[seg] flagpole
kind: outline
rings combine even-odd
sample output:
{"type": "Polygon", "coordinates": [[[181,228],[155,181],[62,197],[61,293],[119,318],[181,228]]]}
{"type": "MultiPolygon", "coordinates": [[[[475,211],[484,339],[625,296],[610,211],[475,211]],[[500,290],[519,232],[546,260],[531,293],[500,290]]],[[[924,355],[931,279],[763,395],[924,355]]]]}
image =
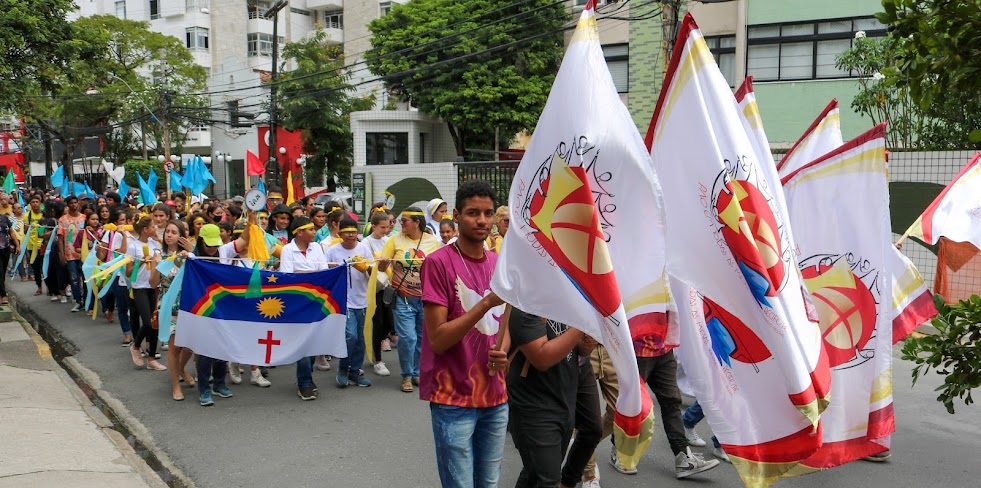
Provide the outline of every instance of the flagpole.
{"type": "MultiPolygon", "coordinates": [[[[494,350],[502,350],[504,339],[509,334],[509,319],[512,309],[511,304],[506,304],[504,312],[501,319],[498,333],[494,350]]],[[[494,363],[489,363],[489,376],[496,376],[497,372],[496,368],[491,365],[494,363]]]]}

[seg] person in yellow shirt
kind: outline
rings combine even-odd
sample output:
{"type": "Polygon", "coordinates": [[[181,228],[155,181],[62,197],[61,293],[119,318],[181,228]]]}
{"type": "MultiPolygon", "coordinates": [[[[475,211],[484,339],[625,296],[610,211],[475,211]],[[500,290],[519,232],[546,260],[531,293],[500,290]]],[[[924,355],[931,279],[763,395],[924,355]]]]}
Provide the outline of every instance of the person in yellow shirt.
{"type": "Polygon", "coordinates": [[[396,290],[396,295],[393,301],[394,324],[398,337],[397,346],[402,377],[401,390],[410,393],[419,383],[423,313],[420,268],[425,257],[440,248],[439,240],[435,235],[425,232],[426,216],[419,207],[408,207],[400,215],[401,231],[388,239],[382,251],[382,255],[378,262],[379,271],[384,272],[393,266],[393,272],[390,286],[396,290]]]}
{"type": "Polygon", "coordinates": [[[509,208],[506,206],[499,206],[495,212],[494,219],[496,228],[496,232],[486,240],[488,249],[492,250],[496,253],[500,253],[502,243],[509,227],[509,208]]]}
{"type": "Polygon", "coordinates": [[[42,295],[42,269],[44,258],[45,245],[52,232],[52,228],[44,228],[44,219],[41,207],[41,198],[39,194],[35,194],[30,197],[29,203],[30,209],[27,213],[24,220],[28,235],[27,256],[26,258],[29,262],[34,273],[34,277],[37,288],[35,295],[42,295]]]}

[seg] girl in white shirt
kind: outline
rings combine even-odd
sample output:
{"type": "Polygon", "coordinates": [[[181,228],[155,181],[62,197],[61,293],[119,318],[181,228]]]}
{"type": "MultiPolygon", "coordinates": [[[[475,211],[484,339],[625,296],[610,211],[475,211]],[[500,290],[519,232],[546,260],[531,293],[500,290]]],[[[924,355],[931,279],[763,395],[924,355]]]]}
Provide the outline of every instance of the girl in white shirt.
{"type": "Polygon", "coordinates": [[[154,358],[157,352],[157,335],[151,326],[151,319],[156,306],[156,293],[150,282],[151,267],[153,262],[153,254],[161,252],[160,245],[152,238],[157,233],[150,217],[143,217],[132,226],[137,237],[128,243],[126,253],[132,257],[133,261],[126,266],[126,274],[132,278],[134,267],[138,267],[135,280],[131,280],[130,287],[133,292],[133,299],[140,322],[139,328],[135,323],[130,325],[136,329],[136,336],[130,350],[133,361],[136,367],[159,371],[164,371],[168,369],[154,358]],[[140,347],[144,339],[147,341],[148,355],[145,365],[141,354],[140,347]]]}

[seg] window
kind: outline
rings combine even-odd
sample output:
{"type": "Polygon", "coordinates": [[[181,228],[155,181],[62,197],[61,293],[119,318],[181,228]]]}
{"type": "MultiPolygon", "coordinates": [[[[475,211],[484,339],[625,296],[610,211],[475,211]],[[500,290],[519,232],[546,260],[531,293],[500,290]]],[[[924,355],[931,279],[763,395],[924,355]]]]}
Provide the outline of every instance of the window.
{"type": "Polygon", "coordinates": [[[408,133],[366,133],[366,165],[383,165],[404,164],[408,163],[408,133]]]}
{"type": "Polygon", "coordinates": [[[339,12],[330,14],[328,13],[324,13],[323,18],[323,28],[328,29],[343,29],[343,14],[339,12]]]}
{"type": "Polygon", "coordinates": [[[126,19],[126,4],[125,0],[120,0],[115,2],[115,13],[116,17],[122,19],[126,19]]]}
{"type": "Polygon", "coordinates": [[[186,28],[186,47],[192,49],[207,50],[209,46],[209,32],[207,28],[199,27],[186,28]]]}
{"type": "MultiPolygon", "coordinates": [[[[252,57],[259,56],[271,56],[273,51],[273,37],[271,34],[259,33],[247,33],[248,56],[252,57]]],[[[280,35],[279,40],[280,44],[284,43],[284,38],[280,35]]]]}
{"type": "Polygon", "coordinates": [[[211,5],[209,0],[186,0],[186,10],[191,11],[196,9],[207,8],[211,5]]]}
{"type": "Polygon", "coordinates": [[[729,35],[727,36],[707,36],[704,38],[712,53],[723,75],[730,86],[734,86],[735,76],[735,45],[736,47],[735,35],[729,35]]]}
{"type": "Polygon", "coordinates": [[[295,14],[306,16],[311,16],[311,12],[309,10],[305,10],[296,8],[290,8],[290,11],[295,14]]]}
{"type": "Polygon", "coordinates": [[[392,1],[380,1],[379,4],[379,9],[380,17],[387,15],[391,11],[392,5],[392,1]]]}
{"type": "Polygon", "coordinates": [[[149,0],[149,8],[150,16],[151,20],[160,18],[159,4],[159,0],[149,0]]]}
{"type": "Polygon", "coordinates": [[[263,14],[271,7],[271,2],[267,1],[250,1],[247,6],[248,10],[248,19],[258,19],[263,18],[263,14]]]}
{"type": "Polygon", "coordinates": [[[629,91],[629,44],[612,44],[602,46],[603,53],[609,70],[611,74],[618,93],[625,93],[629,91]]]}
{"type": "MultiPolygon", "coordinates": [[[[868,38],[886,36],[886,27],[873,17],[834,19],[811,22],[750,26],[748,30],[747,53],[747,72],[758,81],[825,79],[854,77],[858,75],[837,68],[834,61],[837,56],[852,46],[856,32],[863,31],[868,38]]],[[[719,53],[715,56],[722,68],[721,52],[722,47],[720,39],[719,53]]]]}

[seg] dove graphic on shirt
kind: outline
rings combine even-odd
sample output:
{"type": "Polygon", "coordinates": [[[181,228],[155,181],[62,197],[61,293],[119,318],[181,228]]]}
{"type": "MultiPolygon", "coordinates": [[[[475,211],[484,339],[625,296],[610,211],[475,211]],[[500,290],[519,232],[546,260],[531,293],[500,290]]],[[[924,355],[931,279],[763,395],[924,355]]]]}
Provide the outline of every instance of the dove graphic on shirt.
{"type": "MultiPolygon", "coordinates": [[[[502,304],[493,308],[476,323],[477,330],[486,335],[495,335],[499,329],[501,319],[503,316],[505,305],[502,304]]],[[[461,304],[466,311],[470,310],[478,304],[480,300],[490,292],[489,288],[481,294],[471,289],[457,275],[456,282],[456,290],[461,304]]]]}

